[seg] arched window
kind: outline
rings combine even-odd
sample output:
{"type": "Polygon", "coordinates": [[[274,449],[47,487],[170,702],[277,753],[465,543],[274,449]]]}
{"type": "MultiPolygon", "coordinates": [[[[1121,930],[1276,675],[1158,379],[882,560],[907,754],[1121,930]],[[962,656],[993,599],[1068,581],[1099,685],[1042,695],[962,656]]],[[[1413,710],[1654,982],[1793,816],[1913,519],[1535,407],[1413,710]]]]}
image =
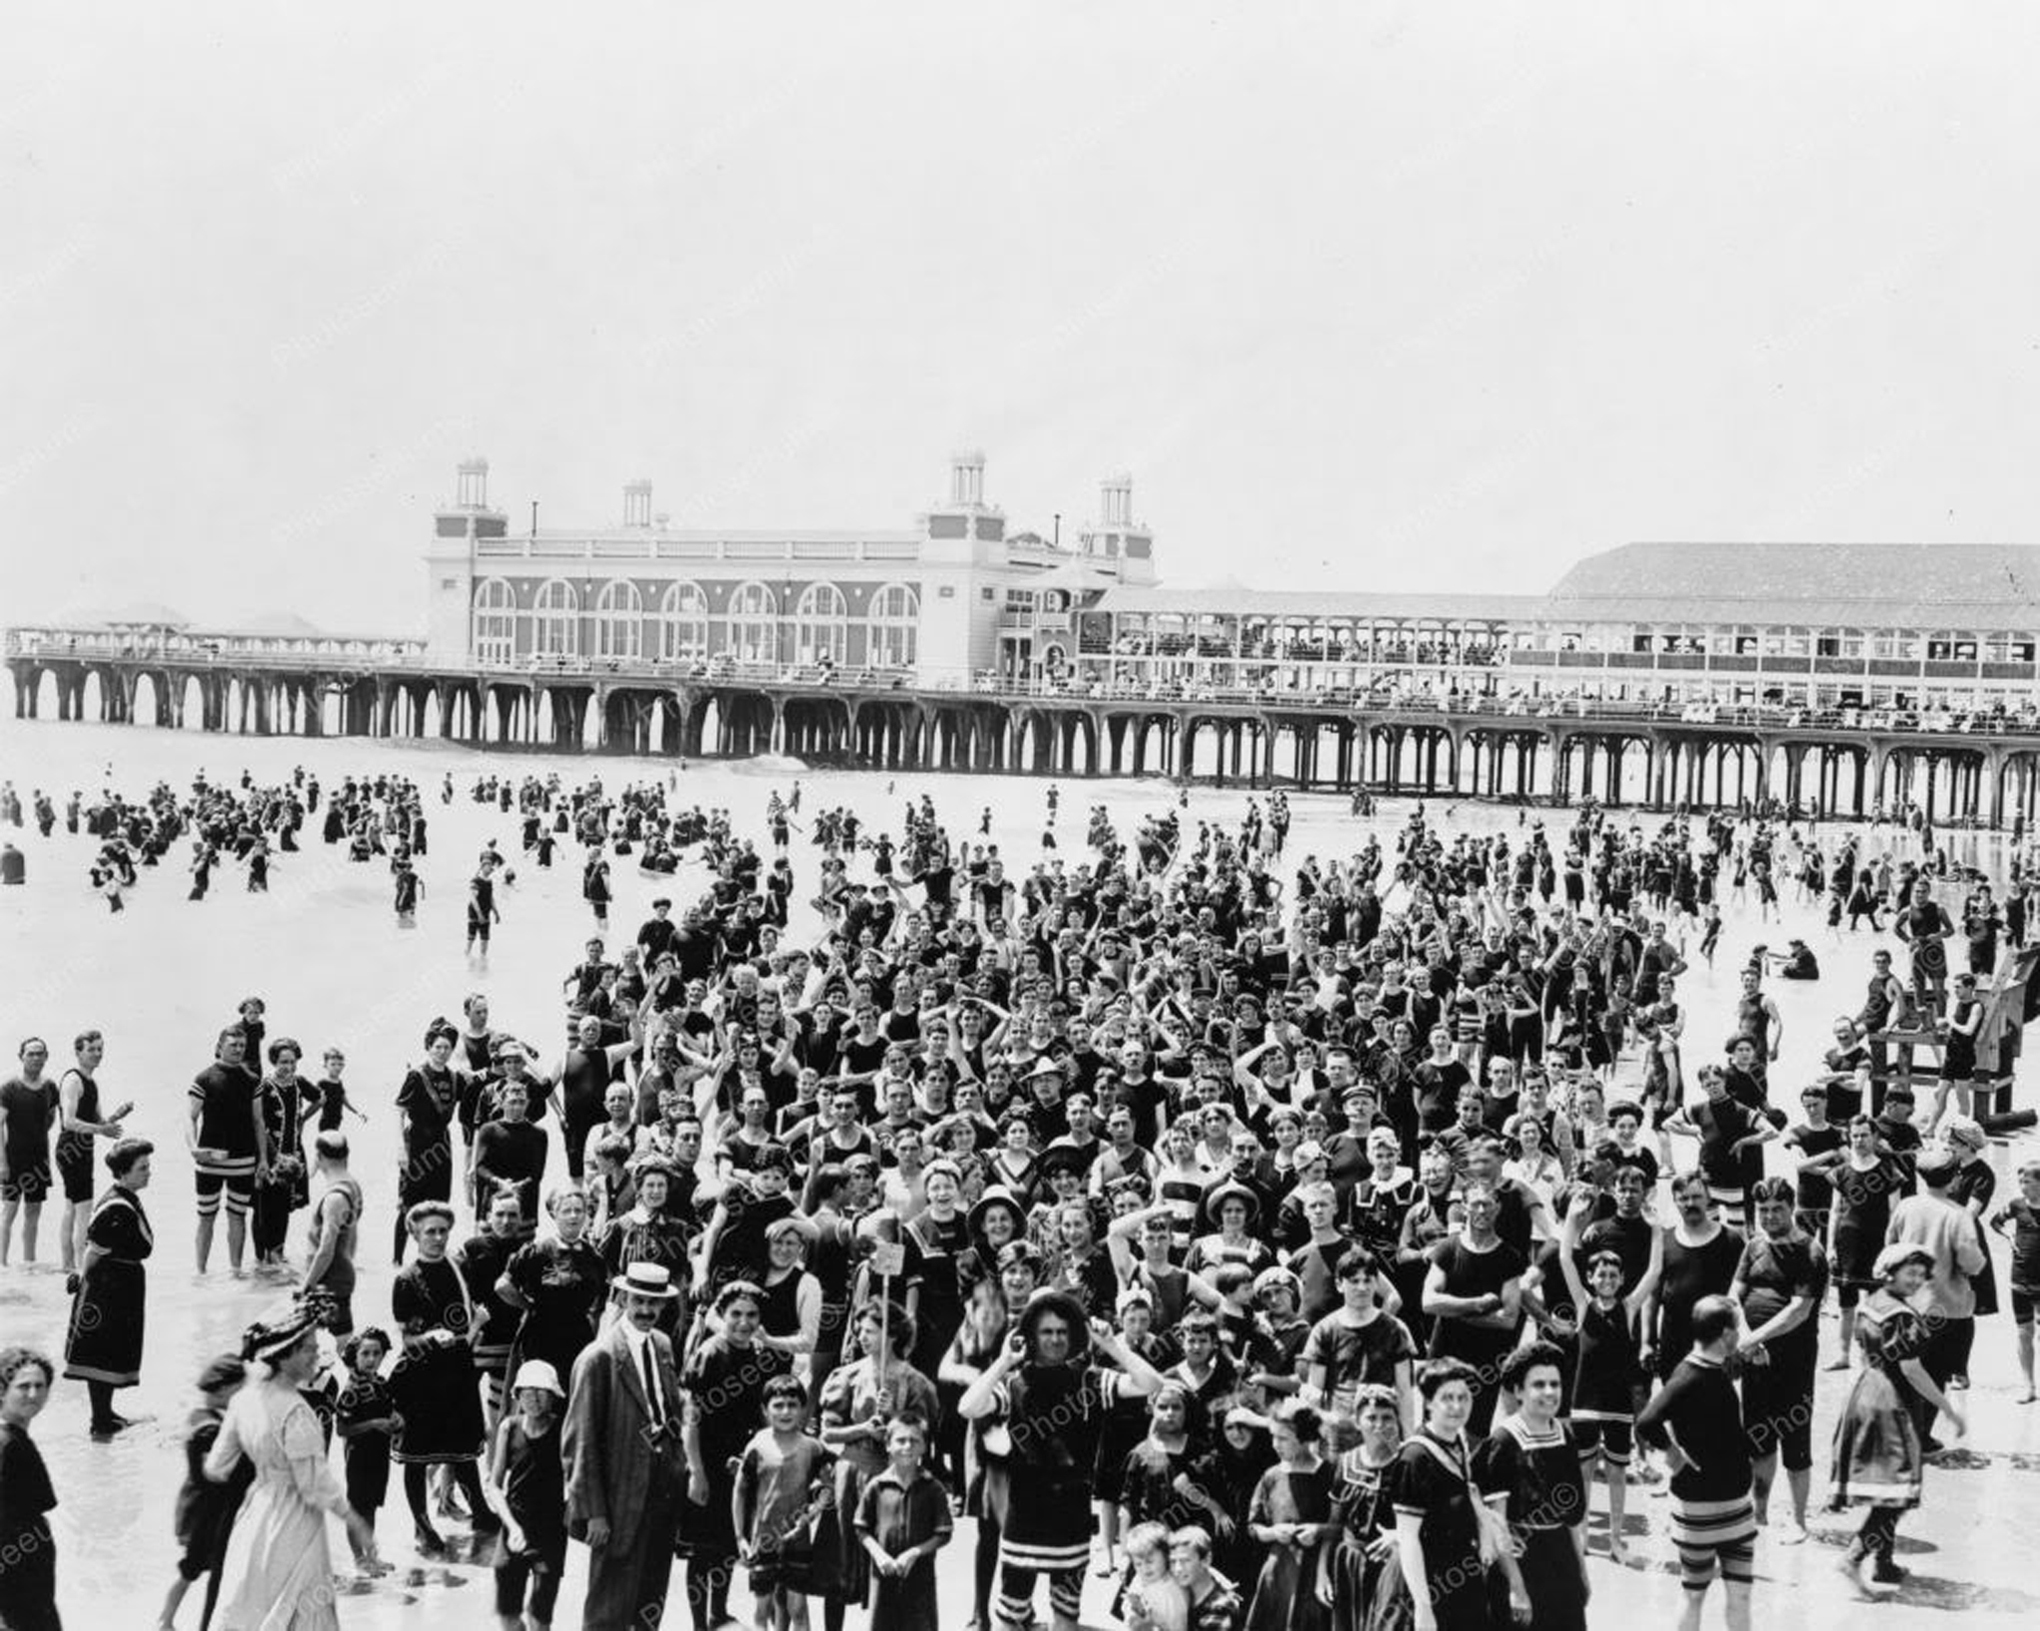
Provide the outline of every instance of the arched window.
{"type": "Polygon", "coordinates": [[[726,612],[727,636],[722,649],[734,660],[744,662],[771,663],[779,660],[778,640],[781,611],[775,591],[763,583],[749,580],[732,592],[726,612]]]}
{"type": "Polygon", "coordinates": [[[910,585],[891,583],[883,586],[873,594],[868,615],[868,661],[870,666],[882,668],[912,668],[917,661],[920,606],[918,594],[910,585]]]}
{"type": "Polygon", "coordinates": [[[634,583],[628,580],[612,580],[604,585],[597,599],[595,626],[595,655],[600,658],[636,661],[642,654],[642,598],[634,583]]]}
{"type": "Polygon", "coordinates": [[[659,658],[663,661],[697,660],[707,655],[709,642],[709,606],[706,596],[695,582],[673,583],[664,593],[659,608],[659,658]]]}
{"type": "Polygon", "coordinates": [[[578,649],[577,629],[578,601],[572,586],[563,580],[553,579],[542,585],[533,602],[531,651],[535,656],[545,657],[574,656],[578,649]]]}
{"type": "Polygon", "coordinates": [[[513,658],[515,634],[515,594],[509,583],[500,578],[490,578],[477,586],[473,602],[472,621],[473,655],[478,662],[485,664],[508,664],[513,658]]]}
{"type": "Polygon", "coordinates": [[[847,603],[840,589],[829,583],[816,583],[803,590],[795,609],[794,660],[805,663],[819,663],[825,658],[838,665],[845,661],[847,652],[847,603]]]}

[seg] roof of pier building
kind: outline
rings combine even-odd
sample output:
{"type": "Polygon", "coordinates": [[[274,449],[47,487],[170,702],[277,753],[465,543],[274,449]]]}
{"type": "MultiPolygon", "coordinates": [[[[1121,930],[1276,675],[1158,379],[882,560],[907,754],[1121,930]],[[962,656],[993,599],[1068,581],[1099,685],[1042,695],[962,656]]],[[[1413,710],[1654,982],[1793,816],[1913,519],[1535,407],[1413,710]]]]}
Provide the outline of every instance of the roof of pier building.
{"type": "Polygon", "coordinates": [[[1317,619],[1356,622],[1477,622],[1507,624],[1529,618],[1542,604],[1542,597],[1528,595],[1360,592],[1255,589],[1233,586],[1175,589],[1147,587],[1108,589],[1090,610],[1131,614],[1317,619]]]}
{"type": "Polygon", "coordinates": [[[1587,558],[1566,574],[1534,614],[1539,620],[1578,623],[1654,623],[1926,629],[1941,628],[2027,630],[2040,628],[2040,547],[2012,545],[1634,542],[1587,558]]]}

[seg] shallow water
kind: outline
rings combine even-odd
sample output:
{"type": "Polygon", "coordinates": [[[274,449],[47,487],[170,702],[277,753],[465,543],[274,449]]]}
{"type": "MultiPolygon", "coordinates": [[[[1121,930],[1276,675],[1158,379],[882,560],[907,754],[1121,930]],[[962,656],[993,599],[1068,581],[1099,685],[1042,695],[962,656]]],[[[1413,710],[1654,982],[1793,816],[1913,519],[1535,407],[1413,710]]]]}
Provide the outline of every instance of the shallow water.
{"type": "MultiPolygon", "coordinates": [[[[103,1093],[139,1103],[127,1126],[162,1149],[147,1202],[156,1225],[144,1383],[121,1404],[154,1420],[108,1447],[86,1441],[83,1388],[64,1382],[36,1427],[63,1503],[56,1516],[65,1609],[119,1627],[150,1625],[175,1559],[170,1513],[182,1467],[178,1431],[198,1369],[280,1296],[277,1288],[226,1277],[222,1242],[206,1279],[192,1272],[190,1163],[184,1153],[184,1090],[245,995],[266,998],[270,1036],[297,1036],[313,1062],[329,1043],[348,1052],[347,1083],[371,1120],[348,1125],[367,1199],[357,1319],[386,1316],[396,1137],[391,1099],[429,1018],[456,1014],[468,990],[488,992],[495,1021],[555,1058],[561,1037],[559,985],[591,929],[571,855],[548,873],[523,862],[516,820],[467,797],[477,773],[599,775],[611,785],[673,774],[685,799],[729,809],[740,827],[760,835],[767,796],[803,784],[803,819],[834,803],[896,828],[903,803],[929,791],[952,833],[975,841],[981,809],[1010,864],[1030,864],[1040,854],[1045,780],[801,770],[789,761],[689,765],[565,755],[486,754],[453,745],[224,737],[143,727],[0,720],[0,773],[24,794],[115,786],[137,794],[161,778],[182,788],[195,774],[279,780],[301,763],[329,788],[347,774],[403,773],[428,787],[429,850],[418,865],[426,891],[415,930],[395,926],[384,866],[351,864],[320,842],[315,816],[300,854],[275,854],[269,894],[246,894],[237,868],[223,867],[206,902],[188,903],[183,865],[145,873],[124,914],[111,915],[87,884],[89,838],[10,832],[28,858],[28,887],[0,892],[0,975],[9,1045],[31,1031],[51,1039],[54,1071],[68,1063],[70,1036],[89,1025],[107,1033],[103,1093]],[[476,850],[491,836],[516,860],[488,972],[471,971],[463,952],[465,884],[476,850]],[[443,806],[435,790],[449,772],[458,796],[443,806]]],[[[1771,984],[1786,1021],[1781,1088],[1815,1067],[1833,1015],[1856,1008],[1873,946],[1868,933],[1833,944],[1815,908],[1790,900],[1778,922],[1757,924],[1753,910],[1731,908],[1716,967],[1687,975],[1689,1068],[1730,1030],[1739,966],[1752,943],[1804,935],[1828,971],[1818,985],[1771,984]]],[[[341,1601],[347,1626],[491,1625],[486,1572],[459,1567],[412,1584],[341,1601]]],[[[1977,1441],[1999,1451],[2040,1452],[2040,1436],[2008,1398],[2010,1329],[1999,1318],[1979,1336],[1977,1441]]],[[[1352,851],[1371,829],[1390,845],[1412,802],[1388,801],[1370,821],[1354,821],[1336,795],[1293,795],[1290,859],[1352,851]]],[[[1159,781],[1062,782],[1061,855],[1080,852],[1089,805],[1106,803],[1123,835],[1175,802],[1175,788],[1159,781]]],[[[0,1276],[0,1342],[28,1341],[60,1354],[66,1308],[59,1276],[16,1269],[0,1276]]],[[[1944,1505],[1907,1529],[1937,1536],[1934,1574],[1991,1580],[2014,1573],[2014,1563],[1944,1505]]],[[[1966,1487],[1982,1511],[2040,1512],[2021,1468],[2000,1459],[1986,1470],[1935,1479],[1930,1508],[1966,1487]]],[[[616,869],[611,947],[628,941],[658,892],[682,897],[702,876],[692,862],[672,881],[616,869]]],[[[1624,1601],[1668,1611],[1677,1586],[1661,1577],[1597,1572],[1597,1622],[1624,1601]]],[[[1489,832],[1543,819],[1556,835],[1565,814],[1459,804],[1452,823],[1489,832]]],[[[1247,794],[1201,788],[1191,794],[1192,818],[1237,822],[1247,794]]],[[[944,1598],[960,1624],[967,1611],[967,1546],[955,1546],[944,1561],[944,1598]]],[[[804,906],[819,852],[796,835],[796,935],[814,925],[804,906]]],[[[400,1493],[380,1524],[385,1555],[411,1562],[400,1493]]],[[[1790,1615],[1835,1598],[1825,1584],[1803,1604],[1774,1597],[1769,1624],[1829,1623],[1790,1615]]],[[[1957,853],[1995,872],[2004,860],[2001,840],[1964,838],[1957,853]]],[[[578,1624],[578,1563],[573,1565],[558,1625],[578,1624]]],[[[44,1222],[43,1259],[56,1262],[55,1207],[44,1222]]],[[[1777,1554],[1793,1575],[1819,1548],[1777,1554]]],[[[677,1591],[669,1623],[684,1623],[677,1591]]]]}

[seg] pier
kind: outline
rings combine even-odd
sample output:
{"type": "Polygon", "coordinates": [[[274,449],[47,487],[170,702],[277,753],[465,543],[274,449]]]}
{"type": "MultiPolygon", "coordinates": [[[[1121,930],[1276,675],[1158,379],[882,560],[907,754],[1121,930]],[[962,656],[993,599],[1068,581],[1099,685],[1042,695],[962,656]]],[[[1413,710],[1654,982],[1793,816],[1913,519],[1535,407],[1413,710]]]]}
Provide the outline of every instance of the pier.
{"type": "Polygon", "coordinates": [[[338,651],[315,639],[269,641],[263,650],[216,651],[45,630],[9,632],[5,644],[17,715],[237,734],[453,741],[488,749],[673,757],[787,755],[818,763],[881,769],[1081,777],[1150,775],[1294,789],[1701,808],[1776,800],[1850,817],[1917,804],[1939,822],[1997,827],[2034,816],[2040,793],[2040,727],[2015,717],[1851,723],[1841,712],[1765,707],[1695,709],[1601,700],[1542,702],[1469,691],[1424,702],[1370,694],[1227,690],[1156,696],[1035,681],[934,681],[913,672],[859,675],[758,665],[557,662],[520,668],[432,663],[420,643],[389,641],[372,650],[338,651]]]}

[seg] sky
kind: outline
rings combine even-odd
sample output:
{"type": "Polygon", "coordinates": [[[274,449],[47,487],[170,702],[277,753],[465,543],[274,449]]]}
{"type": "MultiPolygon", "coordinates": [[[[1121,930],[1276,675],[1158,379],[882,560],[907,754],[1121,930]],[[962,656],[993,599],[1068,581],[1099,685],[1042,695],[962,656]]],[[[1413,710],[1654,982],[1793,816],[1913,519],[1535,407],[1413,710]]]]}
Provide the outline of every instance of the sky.
{"type": "Polygon", "coordinates": [[[1579,558],[1636,539],[2040,542],[2040,99],[2030,90],[2040,8],[2007,4],[1407,4],[655,5],[40,5],[10,6],[0,111],[0,623],[162,600],[202,623],[293,610],[334,631],[421,627],[430,518],[471,452],[491,459],[490,498],[520,525],[611,525],[635,476],[677,527],[905,527],[945,495],[951,451],[984,448],[986,497],[1019,529],[1072,531],[1097,513],[1099,478],[1126,468],[1167,584],[1542,592],[1579,558]]]}

